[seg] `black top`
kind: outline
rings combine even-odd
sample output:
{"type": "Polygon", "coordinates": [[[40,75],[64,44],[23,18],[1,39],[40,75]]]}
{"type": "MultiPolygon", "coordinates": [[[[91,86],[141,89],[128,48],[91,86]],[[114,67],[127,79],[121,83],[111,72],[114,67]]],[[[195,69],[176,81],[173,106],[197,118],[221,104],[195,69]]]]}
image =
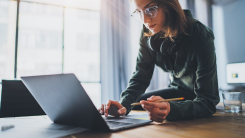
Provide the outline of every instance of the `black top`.
{"type": "Polygon", "coordinates": [[[173,43],[171,40],[163,38],[159,33],[151,37],[151,38],[150,42],[152,47],[150,48],[154,51],[157,52],[161,52],[161,54],[168,56],[168,57],[170,61],[172,66],[174,66],[177,52],[178,50],[178,46],[179,46],[178,44],[180,41],[182,37],[183,36],[178,36],[178,38],[174,38],[174,39],[173,43]]]}

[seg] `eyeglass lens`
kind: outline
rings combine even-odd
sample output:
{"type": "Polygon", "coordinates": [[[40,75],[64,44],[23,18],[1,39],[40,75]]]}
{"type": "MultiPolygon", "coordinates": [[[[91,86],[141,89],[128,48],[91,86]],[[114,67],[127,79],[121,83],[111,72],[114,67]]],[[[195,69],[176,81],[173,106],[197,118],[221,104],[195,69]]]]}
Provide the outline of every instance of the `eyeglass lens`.
{"type": "Polygon", "coordinates": [[[135,12],[131,15],[135,18],[138,18],[137,21],[138,19],[143,20],[144,16],[144,14],[151,18],[154,18],[157,14],[158,13],[157,10],[158,6],[154,6],[150,7],[144,10],[144,12],[135,12]]]}

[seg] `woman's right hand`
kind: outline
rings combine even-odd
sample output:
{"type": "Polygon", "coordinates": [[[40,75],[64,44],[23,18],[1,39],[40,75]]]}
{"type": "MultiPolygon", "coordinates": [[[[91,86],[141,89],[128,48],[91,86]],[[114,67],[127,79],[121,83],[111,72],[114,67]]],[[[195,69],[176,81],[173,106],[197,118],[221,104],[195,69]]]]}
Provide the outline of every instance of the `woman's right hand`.
{"type": "Polygon", "coordinates": [[[122,106],[119,102],[115,101],[109,100],[107,104],[102,104],[101,108],[97,110],[102,114],[103,114],[107,117],[109,115],[115,116],[116,117],[121,116],[126,114],[127,110],[126,108],[122,106]]]}

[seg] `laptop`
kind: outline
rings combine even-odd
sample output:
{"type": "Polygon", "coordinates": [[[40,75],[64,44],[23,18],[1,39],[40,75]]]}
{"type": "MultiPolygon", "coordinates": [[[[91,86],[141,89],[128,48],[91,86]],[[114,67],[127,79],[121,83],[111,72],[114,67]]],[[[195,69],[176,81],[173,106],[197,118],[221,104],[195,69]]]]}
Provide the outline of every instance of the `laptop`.
{"type": "Polygon", "coordinates": [[[27,88],[33,96],[50,119],[55,123],[74,126],[81,127],[94,130],[107,131],[115,131],[119,130],[138,126],[147,124],[153,121],[149,120],[144,120],[122,117],[102,117],[87,94],[86,92],[77,78],[74,74],[57,74],[53,75],[32,76],[20,77],[27,88]]]}

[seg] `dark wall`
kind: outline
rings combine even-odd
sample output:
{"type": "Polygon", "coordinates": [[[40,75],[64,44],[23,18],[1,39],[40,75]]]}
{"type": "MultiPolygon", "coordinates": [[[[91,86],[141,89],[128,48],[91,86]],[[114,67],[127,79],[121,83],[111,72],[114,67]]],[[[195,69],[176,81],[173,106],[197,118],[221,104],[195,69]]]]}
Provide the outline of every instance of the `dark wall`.
{"type": "MultiPolygon", "coordinates": [[[[228,63],[241,62],[245,62],[245,15],[244,17],[245,9],[245,0],[236,0],[225,3],[217,3],[212,7],[213,11],[213,29],[216,37],[215,41],[217,60],[218,75],[219,83],[219,88],[224,89],[237,89],[240,91],[245,91],[245,88],[240,86],[234,85],[228,85],[226,82],[226,74],[225,70],[227,62],[228,63]]],[[[243,93],[243,102],[245,102],[245,93],[243,93]]]]}
{"type": "Polygon", "coordinates": [[[245,62],[245,18],[245,2],[244,0],[240,0],[240,1],[234,3],[227,6],[227,10],[224,10],[225,14],[224,18],[225,34],[225,40],[227,51],[227,59],[228,63],[235,62],[245,62]]]}

